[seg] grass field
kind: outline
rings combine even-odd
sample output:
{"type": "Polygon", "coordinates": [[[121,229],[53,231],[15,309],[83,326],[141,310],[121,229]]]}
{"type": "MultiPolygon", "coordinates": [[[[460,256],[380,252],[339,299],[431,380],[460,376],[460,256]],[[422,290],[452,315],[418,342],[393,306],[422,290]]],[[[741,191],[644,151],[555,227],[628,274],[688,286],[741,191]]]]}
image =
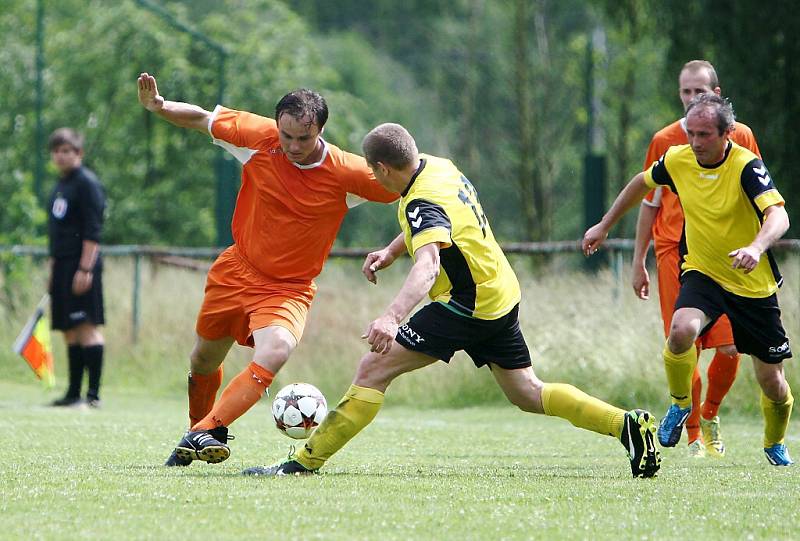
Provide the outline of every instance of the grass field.
{"type": "MultiPolygon", "coordinates": [[[[232,457],[225,463],[169,470],[161,465],[182,432],[185,412],[184,397],[154,398],[141,390],[115,393],[101,410],[51,409],[37,384],[0,382],[0,413],[6,419],[4,455],[0,470],[2,539],[321,539],[326,540],[459,539],[797,539],[800,526],[796,506],[800,493],[800,467],[776,468],[768,465],[760,449],[761,420],[753,417],[725,418],[724,428],[729,450],[725,461],[687,458],[684,447],[663,451],[663,470],[655,480],[632,479],[622,445],[610,438],[578,430],[560,420],[525,414],[507,406],[454,409],[413,409],[389,406],[317,476],[309,478],[253,479],[238,475],[244,467],[277,461],[286,454],[290,441],[272,428],[266,399],[233,425],[232,457]]],[[[799,422],[793,421],[788,442],[795,455],[800,454],[799,422]]]]}

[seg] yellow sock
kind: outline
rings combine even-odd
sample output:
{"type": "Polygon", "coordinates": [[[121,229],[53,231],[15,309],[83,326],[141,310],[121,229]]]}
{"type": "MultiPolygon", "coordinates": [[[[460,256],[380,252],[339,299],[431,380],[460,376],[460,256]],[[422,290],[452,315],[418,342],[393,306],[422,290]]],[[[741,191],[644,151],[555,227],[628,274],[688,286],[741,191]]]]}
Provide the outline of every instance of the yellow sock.
{"type": "Polygon", "coordinates": [[[305,467],[311,469],[319,469],[327,459],[340,449],[354,436],[374,419],[382,405],[385,395],[378,390],[352,385],[334,410],[330,411],[325,419],[317,428],[304,446],[293,458],[305,467]]]}
{"type": "Polygon", "coordinates": [[[789,388],[784,402],[774,402],[761,392],[761,407],[765,422],[764,448],[772,447],[773,445],[783,443],[790,418],[793,404],[793,396],[789,388]]]}
{"type": "Polygon", "coordinates": [[[542,404],[546,415],[559,417],[567,420],[577,427],[612,436],[619,438],[622,431],[625,411],[610,405],[581,391],[572,385],[556,383],[546,383],[543,388],[542,395],[542,404]]]}
{"type": "Polygon", "coordinates": [[[693,344],[685,353],[673,354],[666,345],[663,351],[663,355],[668,385],[672,400],[676,404],[682,408],[687,408],[691,406],[692,400],[691,396],[692,382],[692,377],[697,361],[697,350],[693,344]]]}

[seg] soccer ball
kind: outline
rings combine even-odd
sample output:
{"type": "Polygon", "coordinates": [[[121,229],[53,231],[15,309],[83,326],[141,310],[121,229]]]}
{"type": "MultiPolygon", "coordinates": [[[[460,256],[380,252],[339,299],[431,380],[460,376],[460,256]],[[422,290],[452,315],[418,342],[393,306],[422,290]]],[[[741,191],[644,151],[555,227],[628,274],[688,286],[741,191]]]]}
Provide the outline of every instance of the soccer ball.
{"type": "Polygon", "coordinates": [[[295,383],[282,388],[275,396],[272,406],[272,413],[277,428],[288,437],[295,439],[306,439],[311,433],[327,415],[327,404],[323,395],[315,386],[305,383],[295,383]]]}

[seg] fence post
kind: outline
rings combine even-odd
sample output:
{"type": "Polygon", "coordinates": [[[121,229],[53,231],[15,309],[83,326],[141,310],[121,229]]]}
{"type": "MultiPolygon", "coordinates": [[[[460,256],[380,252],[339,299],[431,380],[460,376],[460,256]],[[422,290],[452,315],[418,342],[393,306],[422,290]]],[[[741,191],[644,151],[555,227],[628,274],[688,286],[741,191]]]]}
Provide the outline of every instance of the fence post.
{"type": "Polygon", "coordinates": [[[141,291],[141,253],[137,250],[134,254],[134,267],[132,309],[132,341],[135,345],[138,341],[141,315],[140,303],[141,291]]]}

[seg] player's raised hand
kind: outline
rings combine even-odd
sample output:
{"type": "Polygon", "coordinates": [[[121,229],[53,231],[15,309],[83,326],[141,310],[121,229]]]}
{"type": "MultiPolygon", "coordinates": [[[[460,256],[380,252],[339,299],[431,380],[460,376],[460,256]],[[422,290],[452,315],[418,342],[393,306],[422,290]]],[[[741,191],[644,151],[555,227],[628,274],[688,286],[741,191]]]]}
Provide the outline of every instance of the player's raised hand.
{"type": "Polygon", "coordinates": [[[743,269],[745,274],[748,274],[754,270],[760,261],[761,252],[757,249],[750,246],[731,251],[727,256],[732,258],[732,269],[743,269]]]}
{"type": "Polygon", "coordinates": [[[376,272],[381,269],[385,268],[392,264],[394,258],[386,247],[384,249],[374,252],[368,254],[362,267],[362,272],[368,280],[374,284],[377,284],[377,277],[376,272]]]}
{"type": "Polygon", "coordinates": [[[141,104],[149,111],[154,112],[161,110],[164,103],[164,98],[159,94],[155,77],[143,71],[137,79],[138,91],[138,98],[141,104]]]}
{"type": "Polygon", "coordinates": [[[595,253],[598,249],[608,237],[608,232],[602,224],[603,223],[597,223],[585,232],[582,242],[582,250],[585,256],[589,256],[595,253]]]}

